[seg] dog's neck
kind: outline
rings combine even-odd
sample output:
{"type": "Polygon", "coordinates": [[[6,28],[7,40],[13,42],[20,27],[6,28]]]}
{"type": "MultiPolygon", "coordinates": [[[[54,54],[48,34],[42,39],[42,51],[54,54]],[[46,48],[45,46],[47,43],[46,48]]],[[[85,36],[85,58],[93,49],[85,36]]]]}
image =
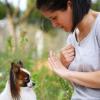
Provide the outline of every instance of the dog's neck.
{"type": "MultiPolygon", "coordinates": [[[[33,92],[32,88],[26,87],[20,87],[20,96],[23,98],[25,95],[30,94],[31,95],[32,93],[32,96],[36,97],[34,92],[33,92]]],[[[5,95],[7,99],[8,98],[7,100],[13,100],[12,95],[11,97],[11,93],[9,81],[7,81],[6,86],[3,92],[2,93],[2,94],[5,98],[5,95]]],[[[31,99],[34,100],[36,99],[31,99]]],[[[2,100],[1,98],[0,100],[2,100]]],[[[22,100],[23,100],[23,99],[22,98],[22,100]]]]}
{"type": "MultiPolygon", "coordinates": [[[[13,100],[13,98],[11,94],[10,85],[9,81],[7,81],[6,86],[3,92],[2,91],[2,95],[7,96],[6,98],[9,98],[6,100],[13,100]]],[[[31,90],[33,89],[26,87],[20,87],[20,92],[19,90],[20,94],[20,95],[26,93],[26,90],[28,94],[28,90],[32,89],[31,90]]],[[[0,100],[1,100],[1,99],[0,98],[0,100]]]]}
{"type": "Polygon", "coordinates": [[[1,94],[0,95],[0,100],[4,100],[5,97],[5,99],[9,100],[13,100],[11,96],[10,85],[9,86],[9,81],[7,81],[5,88],[1,94]],[[7,98],[8,98],[9,99],[7,99],[7,98]]]}
{"type": "Polygon", "coordinates": [[[4,92],[5,90],[7,94],[8,92],[9,97],[11,95],[10,90],[9,80],[8,82],[7,80],[6,86],[4,90],[4,92]]]}

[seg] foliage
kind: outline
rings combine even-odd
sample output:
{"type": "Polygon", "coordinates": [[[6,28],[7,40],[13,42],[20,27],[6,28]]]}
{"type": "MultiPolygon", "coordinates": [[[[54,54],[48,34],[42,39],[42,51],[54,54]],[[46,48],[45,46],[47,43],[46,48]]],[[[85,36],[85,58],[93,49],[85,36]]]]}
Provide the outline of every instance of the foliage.
{"type": "Polygon", "coordinates": [[[37,72],[34,72],[33,75],[33,79],[36,80],[36,85],[35,89],[37,94],[38,100],[70,100],[71,94],[72,94],[72,90],[68,82],[66,81],[65,81],[54,74],[51,73],[51,75],[48,69],[44,66],[37,72]]]}
{"type": "Polygon", "coordinates": [[[3,19],[6,15],[6,8],[5,3],[4,5],[1,1],[0,3],[0,19],[3,19]]]}
{"type": "Polygon", "coordinates": [[[100,0],[96,0],[98,1],[92,5],[92,8],[95,10],[100,11],[100,0]]]}
{"type": "Polygon", "coordinates": [[[24,66],[32,73],[32,80],[35,81],[36,85],[34,89],[37,95],[38,100],[70,100],[70,98],[72,94],[72,87],[68,84],[70,83],[60,78],[56,75],[50,72],[49,68],[48,70],[48,65],[46,64],[47,60],[47,53],[44,53],[43,58],[39,60],[39,59],[32,58],[32,53],[35,53],[34,49],[30,48],[31,50],[27,53],[25,52],[23,48],[26,43],[28,40],[26,41],[25,35],[24,37],[22,36],[20,43],[20,44],[24,46],[20,46],[19,50],[15,52],[13,52],[12,41],[11,37],[9,37],[7,42],[6,45],[6,49],[5,51],[0,53],[0,73],[2,73],[2,77],[0,79],[0,91],[2,91],[4,89],[6,82],[7,81],[9,76],[10,64],[13,61],[17,62],[15,61],[22,60],[24,62],[24,66]],[[41,61],[40,63],[38,62],[41,61]]]}

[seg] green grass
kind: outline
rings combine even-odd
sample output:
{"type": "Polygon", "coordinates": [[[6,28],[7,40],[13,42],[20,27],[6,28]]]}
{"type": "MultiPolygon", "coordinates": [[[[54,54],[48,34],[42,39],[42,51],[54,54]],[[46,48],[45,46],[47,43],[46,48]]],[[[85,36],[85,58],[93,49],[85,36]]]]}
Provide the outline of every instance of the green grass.
{"type": "MultiPolygon", "coordinates": [[[[58,76],[51,72],[50,71],[48,68],[48,66],[45,66],[41,64],[42,65],[41,68],[38,69],[37,66],[38,60],[36,59],[33,60],[28,54],[28,56],[24,55],[22,56],[19,52],[19,54],[1,53],[0,56],[1,56],[0,59],[0,73],[4,74],[3,75],[2,79],[1,77],[0,80],[0,92],[4,89],[7,79],[8,81],[9,75],[10,65],[11,61],[17,61],[19,55],[19,58],[23,60],[24,62],[25,67],[31,72],[32,76],[32,80],[35,81],[36,85],[34,88],[35,91],[37,95],[37,99],[40,100],[70,100],[71,95],[72,93],[72,89],[70,85],[69,86],[69,82],[62,79],[58,77],[58,76]]],[[[43,58],[43,60],[47,59],[48,58],[43,58]]]]}
{"type": "Polygon", "coordinates": [[[3,76],[0,79],[0,92],[2,92],[9,77],[10,65],[12,61],[17,62],[18,60],[22,60],[26,69],[27,69],[31,72],[32,76],[32,80],[35,81],[36,85],[34,88],[35,91],[37,96],[37,100],[70,100],[72,93],[72,88],[69,84],[69,82],[62,79],[53,73],[48,69],[48,65],[44,64],[47,61],[48,53],[46,50],[41,59],[38,59],[35,54],[34,58],[32,55],[33,53],[36,54],[36,53],[35,49],[30,48],[29,52],[24,51],[23,46],[19,46],[21,47],[15,52],[12,51],[12,49],[11,40],[9,43],[9,40],[6,48],[4,52],[0,52],[0,74],[1,72],[3,76]]]}
{"type": "MultiPolygon", "coordinates": [[[[26,68],[31,72],[32,76],[32,80],[35,81],[36,85],[34,88],[35,92],[36,92],[37,98],[39,100],[70,100],[71,94],[72,94],[72,90],[68,82],[60,78],[54,74],[50,72],[50,71],[47,67],[49,66],[41,66],[41,67],[39,70],[37,67],[37,62],[39,61],[35,60],[32,60],[31,57],[26,56],[28,57],[24,58],[24,63],[26,68]]],[[[14,57],[11,56],[13,55],[3,54],[2,52],[2,58],[0,58],[0,71],[3,75],[2,79],[1,77],[0,80],[0,91],[2,91],[4,89],[6,82],[7,81],[9,77],[10,64],[11,60],[12,62],[14,57]]],[[[17,61],[17,59],[14,60],[17,61]]]]}
{"type": "Polygon", "coordinates": [[[72,89],[68,82],[60,78],[54,74],[50,74],[48,69],[45,67],[41,68],[38,72],[35,72],[32,74],[32,78],[36,81],[36,85],[35,89],[37,94],[38,100],[70,100],[71,95],[72,93],[72,89]]]}

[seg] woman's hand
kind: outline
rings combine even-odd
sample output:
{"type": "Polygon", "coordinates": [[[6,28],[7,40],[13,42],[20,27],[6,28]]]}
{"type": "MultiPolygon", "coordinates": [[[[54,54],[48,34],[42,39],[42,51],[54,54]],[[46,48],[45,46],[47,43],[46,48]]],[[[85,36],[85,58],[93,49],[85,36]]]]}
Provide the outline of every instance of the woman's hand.
{"type": "Polygon", "coordinates": [[[56,55],[52,52],[50,52],[50,57],[48,59],[51,69],[58,75],[63,78],[70,81],[71,82],[73,82],[80,85],[91,88],[98,88],[96,89],[100,88],[100,78],[99,80],[100,76],[100,71],[90,72],[84,72],[70,71],[66,69],[56,55]]]}
{"type": "Polygon", "coordinates": [[[68,67],[73,60],[74,60],[75,54],[75,49],[71,44],[69,45],[68,45],[64,48],[61,50],[60,55],[60,59],[62,63],[65,67],[68,67]]]}
{"type": "Polygon", "coordinates": [[[66,69],[56,55],[51,51],[49,55],[49,56],[48,60],[51,68],[56,74],[63,78],[67,77],[67,76],[66,74],[68,70],[66,69]]]}

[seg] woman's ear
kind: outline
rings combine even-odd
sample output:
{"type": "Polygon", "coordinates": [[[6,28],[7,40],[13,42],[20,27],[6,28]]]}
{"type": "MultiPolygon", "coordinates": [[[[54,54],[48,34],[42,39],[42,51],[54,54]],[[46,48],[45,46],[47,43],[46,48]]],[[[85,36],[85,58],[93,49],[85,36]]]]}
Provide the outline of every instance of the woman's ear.
{"type": "Polygon", "coordinates": [[[71,7],[72,9],[72,1],[70,0],[68,0],[67,5],[67,7],[71,7]]]}

